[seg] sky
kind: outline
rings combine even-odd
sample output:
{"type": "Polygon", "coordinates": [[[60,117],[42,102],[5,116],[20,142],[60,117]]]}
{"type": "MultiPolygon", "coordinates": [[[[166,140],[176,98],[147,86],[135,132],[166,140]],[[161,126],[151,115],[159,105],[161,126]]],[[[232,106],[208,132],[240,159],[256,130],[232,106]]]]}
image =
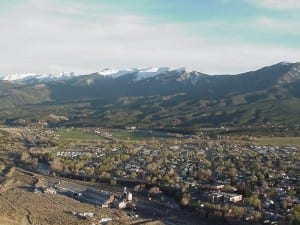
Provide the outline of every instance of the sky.
{"type": "Polygon", "coordinates": [[[94,72],[107,68],[121,69],[130,68],[141,68],[166,66],[172,68],[186,67],[201,72],[211,74],[230,74],[244,72],[283,61],[296,62],[300,61],[300,0],[294,0],[0,0],[0,75],[4,75],[20,73],[51,73],[66,72],[87,73],[94,72]]]}

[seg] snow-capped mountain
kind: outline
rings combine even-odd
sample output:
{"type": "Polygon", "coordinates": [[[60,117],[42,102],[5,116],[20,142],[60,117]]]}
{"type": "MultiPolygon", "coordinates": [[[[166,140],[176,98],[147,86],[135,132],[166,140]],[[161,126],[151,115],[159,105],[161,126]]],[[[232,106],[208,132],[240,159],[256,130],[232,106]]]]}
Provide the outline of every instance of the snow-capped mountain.
{"type": "Polygon", "coordinates": [[[26,79],[26,78],[39,76],[39,75],[32,73],[26,73],[24,74],[13,74],[4,76],[0,76],[0,79],[3,80],[11,81],[20,80],[26,79]]]}
{"type": "MultiPolygon", "coordinates": [[[[133,68],[119,70],[107,68],[99,71],[95,73],[101,76],[105,76],[110,77],[114,79],[130,74],[135,74],[135,81],[139,81],[145,79],[157,76],[158,75],[166,73],[170,71],[174,71],[181,72],[183,68],[172,70],[168,67],[152,67],[148,68],[141,68],[143,69],[133,68]]],[[[91,74],[79,74],[72,72],[64,72],[60,73],[40,74],[29,73],[19,74],[15,74],[0,76],[0,80],[20,82],[29,82],[33,81],[40,82],[48,82],[67,79],[79,76],[89,75],[91,74]]]]}
{"type": "MultiPolygon", "coordinates": [[[[88,126],[103,125],[120,127],[135,124],[140,124],[151,127],[155,124],[160,128],[164,126],[185,126],[189,128],[194,126],[194,124],[218,126],[224,123],[233,125],[242,124],[262,123],[264,121],[299,123],[300,85],[300,63],[279,63],[253,71],[232,75],[216,75],[212,76],[185,68],[173,69],[166,68],[126,69],[122,70],[104,69],[97,72],[84,75],[72,73],[50,74],[45,75],[29,74],[14,75],[2,77],[2,80],[8,80],[17,82],[0,82],[1,88],[0,108],[11,108],[14,114],[15,107],[32,106],[32,107],[19,108],[23,110],[28,109],[28,121],[32,120],[32,112],[30,108],[34,107],[36,113],[41,108],[41,119],[45,110],[49,110],[48,114],[59,111],[63,115],[71,119],[67,122],[60,121],[59,125],[73,126],[78,125],[88,126]]],[[[15,121],[16,116],[11,116],[7,121],[15,121]]],[[[3,114],[2,118],[7,118],[7,114],[3,114]]]]}
{"type": "Polygon", "coordinates": [[[170,68],[166,67],[163,67],[159,68],[148,68],[139,70],[137,74],[136,80],[140,80],[145,79],[150,77],[154,77],[156,76],[164,73],[170,71],[170,68]]]}
{"type": "Polygon", "coordinates": [[[128,74],[134,73],[137,72],[133,69],[117,70],[109,68],[105,68],[107,69],[100,70],[100,71],[96,73],[103,76],[109,76],[113,78],[115,78],[128,74]]]}
{"type": "Polygon", "coordinates": [[[13,74],[4,76],[0,76],[0,80],[10,81],[23,82],[27,82],[35,80],[35,81],[42,82],[47,82],[57,80],[66,79],[77,76],[79,76],[82,74],[77,74],[73,72],[63,72],[59,73],[41,74],[30,73],[18,74],[13,74]]]}
{"type": "Polygon", "coordinates": [[[107,69],[102,70],[98,72],[96,72],[100,75],[106,76],[110,76],[113,78],[117,78],[125,75],[132,74],[136,74],[136,76],[135,80],[140,80],[145,79],[159,75],[166,72],[170,71],[170,68],[168,67],[159,67],[157,68],[155,67],[149,68],[140,69],[136,68],[132,68],[123,70],[107,69]]]}
{"type": "MultiPolygon", "coordinates": [[[[132,68],[119,70],[113,69],[108,68],[100,70],[94,73],[90,73],[82,74],[71,72],[54,73],[46,74],[36,74],[32,73],[20,74],[16,74],[0,76],[0,80],[24,83],[37,83],[67,80],[71,78],[79,77],[83,79],[87,85],[92,85],[96,81],[104,77],[106,78],[113,79],[113,80],[118,78],[127,76],[130,81],[136,83],[147,79],[149,81],[150,78],[160,79],[165,81],[166,79],[173,78],[180,83],[188,83],[196,86],[200,79],[202,79],[202,82],[209,82],[208,75],[200,72],[183,67],[175,69],[172,69],[168,67],[150,67],[148,68],[132,68]]],[[[299,78],[299,63],[280,62],[280,63],[270,66],[265,67],[264,69],[277,68],[275,69],[285,70],[289,68],[289,67],[293,67],[286,76],[281,78],[280,81],[281,82],[293,81],[299,78]]]]}

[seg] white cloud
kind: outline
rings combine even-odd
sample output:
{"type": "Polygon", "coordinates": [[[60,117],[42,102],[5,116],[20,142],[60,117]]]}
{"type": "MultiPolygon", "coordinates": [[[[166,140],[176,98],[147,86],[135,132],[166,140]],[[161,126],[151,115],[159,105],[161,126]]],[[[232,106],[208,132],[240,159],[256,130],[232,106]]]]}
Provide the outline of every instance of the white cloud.
{"type": "MultiPolygon", "coordinates": [[[[281,61],[294,61],[300,58],[300,53],[299,49],[274,46],[231,44],[213,41],[208,36],[194,36],[186,32],[180,27],[175,24],[151,24],[144,18],[136,15],[126,14],[95,13],[84,5],[77,4],[70,11],[58,10],[59,6],[51,1],[39,0],[40,4],[20,5],[13,14],[0,18],[0,31],[2,35],[0,45],[0,74],[31,72],[41,73],[66,71],[85,72],[92,72],[109,67],[116,68],[162,66],[178,67],[187,66],[208,73],[230,73],[241,72],[281,61]],[[76,17],[87,13],[89,18],[76,17]]],[[[32,0],[33,4],[38,0],[32,0]]]]}
{"type": "Polygon", "coordinates": [[[300,1],[298,0],[246,0],[247,2],[252,3],[260,7],[261,7],[278,10],[299,10],[300,8],[300,1]]]}
{"type": "Polygon", "coordinates": [[[294,35],[299,35],[300,20],[294,20],[282,18],[278,19],[280,18],[269,17],[263,16],[265,17],[259,17],[255,20],[255,24],[258,25],[260,25],[261,29],[267,29],[270,31],[275,31],[281,33],[288,33],[289,35],[296,34],[294,35]]]}

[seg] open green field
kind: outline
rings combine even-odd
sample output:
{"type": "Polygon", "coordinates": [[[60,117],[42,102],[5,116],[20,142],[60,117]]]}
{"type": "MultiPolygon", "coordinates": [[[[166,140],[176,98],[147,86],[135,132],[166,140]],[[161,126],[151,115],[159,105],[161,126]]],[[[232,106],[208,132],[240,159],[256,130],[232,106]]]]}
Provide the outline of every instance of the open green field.
{"type": "MultiPolygon", "coordinates": [[[[112,129],[108,132],[112,134],[112,138],[117,140],[130,141],[136,142],[154,139],[152,138],[159,139],[172,138],[166,133],[147,130],[141,131],[130,131],[118,129],[112,129]]],[[[59,130],[57,134],[59,135],[62,140],[69,141],[96,141],[103,140],[106,138],[99,135],[81,130],[77,129],[61,129],[63,130],[59,130]]]]}
{"type": "Polygon", "coordinates": [[[127,131],[127,130],[112,129],[114,130],[110,130],[110,132],[113,136],[115,138],[120,140],[124,140],[139,141],[147,140],[155,138],[157,139],[164,138],[172,138],[166,134],[167,133],[153,131],[152,133],[150,130],[149,130],[127,131]]]}
{"type": "Polygon", "coordinates": [[[114,129],[109,131],[111,132],[110,133],[114,136],[112,137],[121,140],[141,141],[147,139],[152,138],[152,136],[151,135],[143,134],[136,132],[132,132],[124,130],[120,130],[114,129]]]}
{"type": "Polygon", "coordinates": [[[300,146],[300,137],[262,137],[258,138],[255,138],[252,142],[256,144],[272,145],[275,146],[300,146]]]}
{"type": "Polygon", "coordinates": [[[100,136],[95,134],[88,133],[84,131],[79,130],[75,130],[63,129],[65,130],[60,130],[58,133],[62,139],[69,140],[73,140],[90,141],[96,141],[104,139],[100,136]]]}

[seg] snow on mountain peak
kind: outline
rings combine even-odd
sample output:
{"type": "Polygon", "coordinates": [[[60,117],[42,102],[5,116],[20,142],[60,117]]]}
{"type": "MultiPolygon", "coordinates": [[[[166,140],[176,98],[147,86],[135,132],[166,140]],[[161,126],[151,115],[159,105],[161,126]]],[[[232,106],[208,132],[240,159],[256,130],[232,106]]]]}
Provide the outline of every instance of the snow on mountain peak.
{"type": "Polygon", "coordinates": [[[107,68],[102,70],[101,70],[98,72],[96,72],[100,75],[105,76],[111,76],[113,78],[117,78],[124,75],[136,72],[132,69],[118,70],[107,68]]]}
{"type": "Polygon", "coordinates": [[[81,74],[77,74],[73,72],[62,72],[60,73],[51,73],[47,75],[43,75],[46,76],[50,76],[59,78],[60,77],[64,77],[77,76],[81,74]]]}
{"type": "Polygon", "coordinates": [[[187,73],[195,72],[195,70],[190,69],[192,68],[185,67],[181,67],[175,70],[179,73],[186,73],[189,74],[187,73]]]}
{"type": "Polygon", "coordinates": [[[143,69],[134,68],[121,70],[109,69],[109,68],[101,70],[98,72],[96,72],[100,75],[105,76],[111,76],[112,78],[116,78],[129,74],[136,74],[136,76],[135,80],[140,80],[152,77],[168,71],[169,71],[169,68],[167,67],[151,67],[149,68],[141,68],[143,69]]]}
{"type": "Polygon", "coordinates": [[[1,80],[12,81],[16,80],[20,80],[24,79],[28,77],[33,77],[37,76],[36,74],[32,73],[27,73],[23,74],[12,74],[4,76],[1,77],[1,80]]]}
{"type": "Polygon", "coordinates": [[[112,68],[108,68],[104,69],[98,72],[98,74],[105,76],[111,75],[119,72],[119,70],[111,69],[112,68]]]}
{"type": "Polygon", "coordinates": [[[12,74],[0,77],[0,80],[13,81],[27,81],[31,79],[36,79],[40,81],[55,80],[67,78],[77,76],[81,75],[80,74],[76,74],[73,72],[62,72],[60,73],[41,74],[30,73],[18,74],[12,74]]]}
{"type": "MultiPolygon", "coordinates": [[[[184,67],[177,69],[171,69],[168,67],[150,67],[146,68],[134,68],[119,70],[109,68],[103,69],[97,72],[98,75],[104,76],[108,76],[114,79],[125,75],[134,74],[135,76],[134,81],[138,81],[160,75],[170,71],[176,71],[181,74],[182,73],[187,75],[192,71],[184,67]]],[[[0,76],[0,80],[12,81],[25,82],[29,82],[33,80],[40,82],[47,81],[52,81],[66,79],[71,78],[77,76],[88,75],[90,74],[77,74],[73,72],[60,72],[62,73],[39,74],[30,73],[20,74],[13,74],[4,76],[0,76]]]]}
{"type": "Polygon", "coordinates": [[[139,69],[139,72],[152,73],[163,72],[161,71],[169,70],[169,68],[167,67],[151,67],[147,68],[139,69]]]}
{"type": "Polygon", "coordinates": [[[181,82],[186,81],[190,81],[192,85],[196,85],[198,81],[200,76],[201,76],[201,73],[198,72],[194,70],[186,68],[187,67],[182,67],[176,70],[180,75],[176,80],[176,81],[181,82]]]}
{"type": "Polygon", "coordinates": [[[147,68],[138,70],[136,79],[134,80],[140,80],[156,76],[158,75],[169,71],[169,68],[167,67],[160,67],[158,68],[147,68]]]}
{"type": "Polygon", "coordinates": [[[286,66],[293,64],[293,63],[287,61],[283,61],[279,63],[279,65],[286,66]]]}

